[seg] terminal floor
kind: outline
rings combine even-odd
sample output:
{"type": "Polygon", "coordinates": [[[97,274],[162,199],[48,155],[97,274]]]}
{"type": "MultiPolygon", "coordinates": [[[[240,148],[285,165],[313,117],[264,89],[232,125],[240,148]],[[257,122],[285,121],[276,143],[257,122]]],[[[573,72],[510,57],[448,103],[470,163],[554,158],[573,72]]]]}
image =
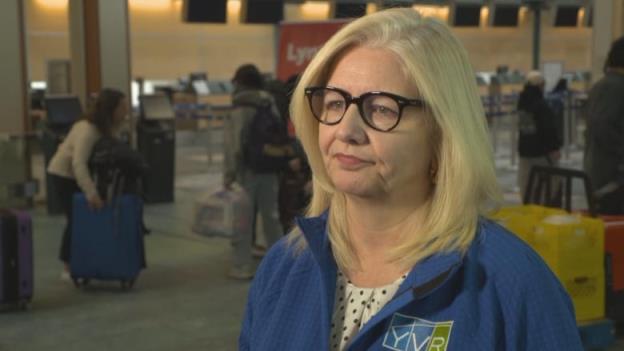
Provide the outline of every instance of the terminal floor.
{"type": "MultiPolygon", "coordinates": [[[[152,351],[235,350],[249,282],[234,281],[226,278],[230,248],[227,240],[203,238],[191,233],[190,229],[194,202],[198,195],[218,188],[220,181],[220,155],[216,155],[212,165],[208,164],[204,148],[188,143],[177,148],[175,203],[146,206],[146,221],[153,233],[146,237],[148,268],[141,275],[132,292],[122,292],[117,283],[97,283],[85,290],[77,290],[72,284],[59,279],[61,266],[56,258],[63,225],[62,217],[47,215],[42,205],[33,210],[35,250],[35,297],[28,312],[6,311],[0,312],[0,351],[68,351],[79,350],[102,351],[117,350],[152,351]]],[[[515,170],[510,161],[510,155],[497,149],[497,165],[499,180],[506,194],[505,198],[508,203],[519,202],[519,197],[515,190],[515,170]]],[[[580,157],[576,151],[566,163],[577,167],[580,157]]],[[[624,350],[624,339],[609,350],[624,350]]]]}

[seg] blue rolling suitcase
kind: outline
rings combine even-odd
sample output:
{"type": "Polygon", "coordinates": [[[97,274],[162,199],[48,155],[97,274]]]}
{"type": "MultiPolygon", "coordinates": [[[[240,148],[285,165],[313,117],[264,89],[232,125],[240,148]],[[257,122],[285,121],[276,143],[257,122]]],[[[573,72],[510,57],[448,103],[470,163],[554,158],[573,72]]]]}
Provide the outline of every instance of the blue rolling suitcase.
{"type": "Polygon", "coordinates": [[[24,309],[28,307],[33,295],[33,249],[32,226],[31,216],[27,212],[19,211],[0,210],[0,304],[15,304],[24,309]]]}
{"type": "Polygon", "coordinates": [[[74,194],[70,268],[71,276],[77,287],[86,286],[91,279],[104,280],[120,280],[122,288],[127,289],[131,288],[144,265],[145,259],[141,220],[141,199],[135,195],[119,195],[103,208],[96,211],[90,209],[84,194],[74,194]]]}

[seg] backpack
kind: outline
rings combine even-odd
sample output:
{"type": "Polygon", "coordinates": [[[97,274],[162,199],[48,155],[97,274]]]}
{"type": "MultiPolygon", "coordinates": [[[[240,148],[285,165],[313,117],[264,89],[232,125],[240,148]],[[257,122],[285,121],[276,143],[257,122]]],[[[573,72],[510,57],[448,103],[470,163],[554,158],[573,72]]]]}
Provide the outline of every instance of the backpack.
{"type": "Polygon", "coordinates": [[[137,194],[141,194],[141,179],[146,172],[148,167],[142,155],[120,140],[112,137],[102,137],[94,146],[88,164],[89,168],[99,194],[102,199],[111,199],[116,195],[126,193],[137,194]]]}
{"type": "Polygon", "coordinates": [[[280,117],[274,113],[270,102],[263,105],[247,104],[240,104],[237,106],[245,106],[255,108],[255,113],[248,126],[241,131],[241,137],[243,162],[245,166],[257,173],[277,173],[285,168],[288,157],[286,149],[287,149],[289,142],[287,127],[280,117]]]}

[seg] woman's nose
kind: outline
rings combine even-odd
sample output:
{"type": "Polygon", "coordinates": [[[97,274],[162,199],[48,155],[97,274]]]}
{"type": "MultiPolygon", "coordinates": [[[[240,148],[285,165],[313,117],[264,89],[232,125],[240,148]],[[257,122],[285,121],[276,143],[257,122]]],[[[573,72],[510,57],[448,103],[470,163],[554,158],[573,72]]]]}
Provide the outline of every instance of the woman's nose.
{"type": "Polygon", "coordinates": [[[349,144],[363,144],[367,141],[366,126],[355,103],[348,106],[348,107],[341,121],[336,126],[338,129],[336,133],[337,139],[349,144]]]}

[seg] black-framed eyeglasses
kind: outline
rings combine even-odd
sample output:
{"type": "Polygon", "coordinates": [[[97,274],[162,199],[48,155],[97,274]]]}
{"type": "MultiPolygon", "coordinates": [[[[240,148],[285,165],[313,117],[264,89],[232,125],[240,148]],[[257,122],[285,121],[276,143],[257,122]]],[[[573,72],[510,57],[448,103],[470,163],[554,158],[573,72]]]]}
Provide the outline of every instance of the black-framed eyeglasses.
{"type": "Polygon", "coordinates": [[[425,106],[424,100],[418,99],[410,99],[390,93],[378,91],[367,92],[358,97],[354,97],[346,91],[330,86],[324,87],[309,87],[305,89],[305,94],[308,100],[311,111],[313,115],[320,123],[328,125],[336,125],[341,121],[350,105],[355,103],[361,117],[368,126],[376,130],[384,132],[388,132],[395,128],[400,121],[403,110],[406,106],[415,106],[421,108],[425,106]]]}

